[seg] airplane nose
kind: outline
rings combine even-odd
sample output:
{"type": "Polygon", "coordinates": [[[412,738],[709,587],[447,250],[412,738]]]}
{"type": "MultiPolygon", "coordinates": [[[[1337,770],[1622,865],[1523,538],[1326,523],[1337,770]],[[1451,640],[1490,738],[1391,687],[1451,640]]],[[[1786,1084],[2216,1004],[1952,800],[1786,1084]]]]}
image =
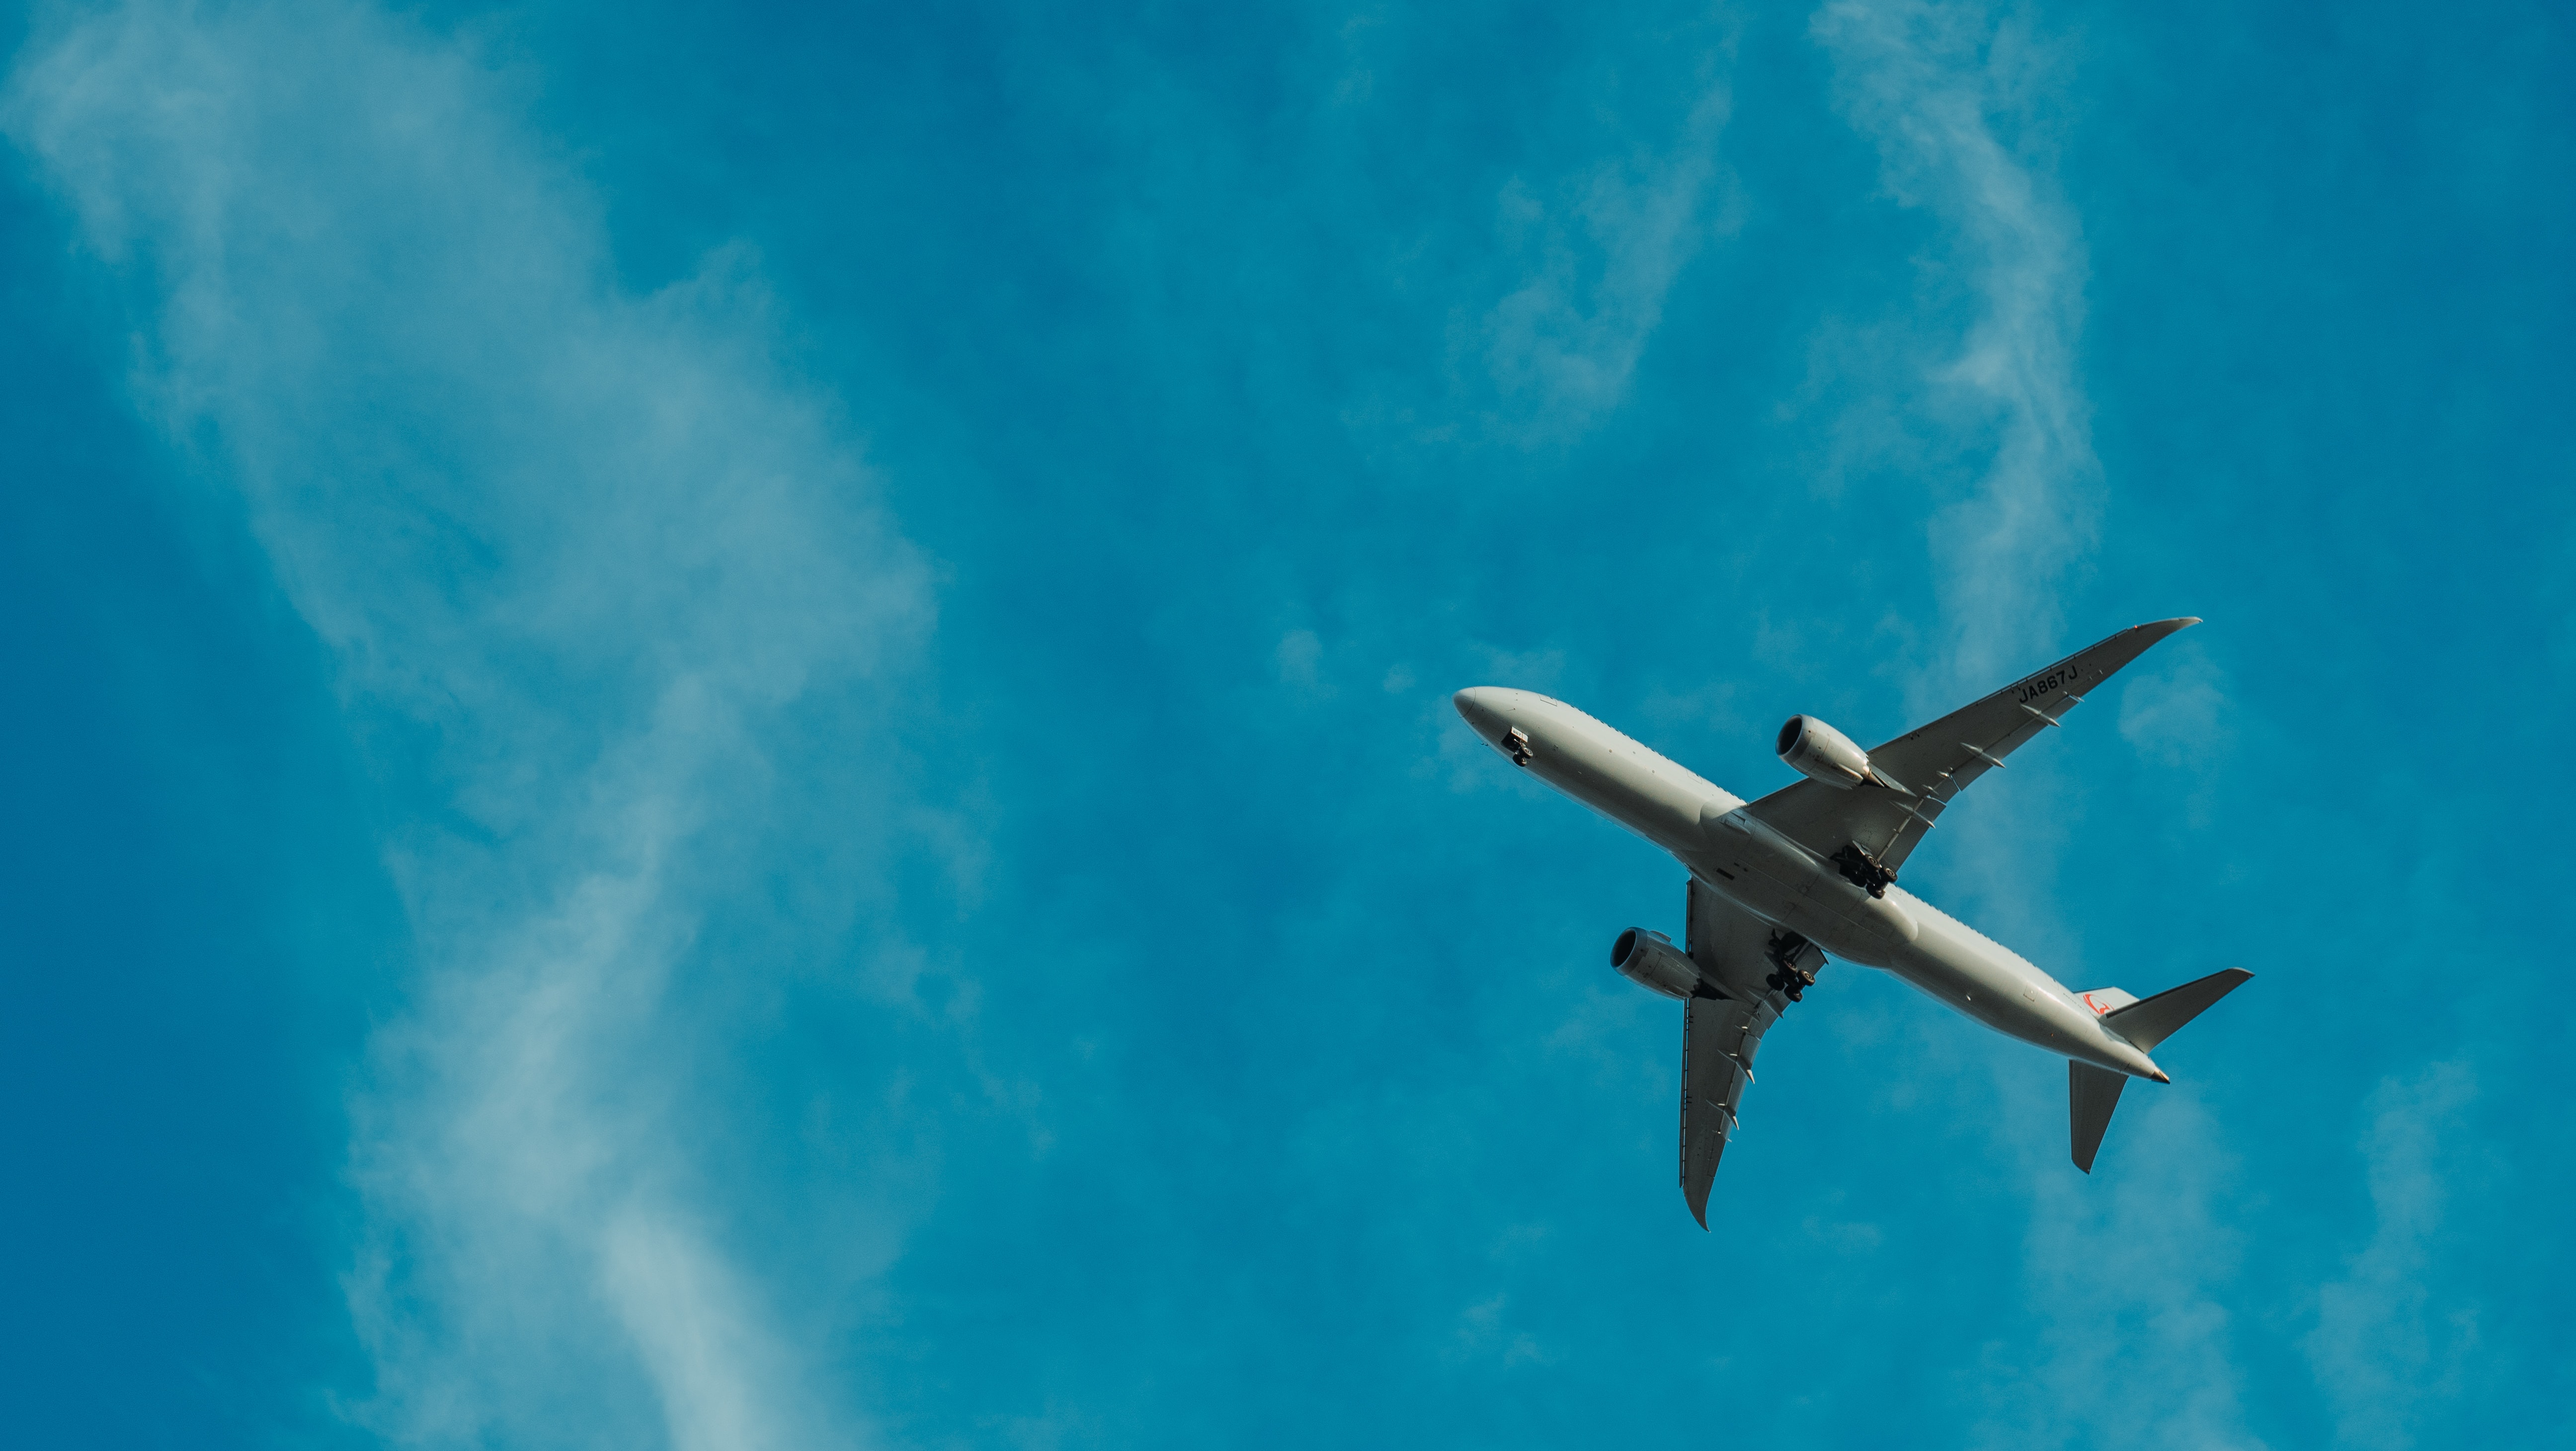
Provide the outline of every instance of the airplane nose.
{"type": "Polygon", "coordinates": [[[1500,717],[1498,691],[1492,687],[1473,687],[1460,690],[1453,695],[1453,706],[1464,719],[1481,734],[1488,734],[1494,729],[1500,717]]]}

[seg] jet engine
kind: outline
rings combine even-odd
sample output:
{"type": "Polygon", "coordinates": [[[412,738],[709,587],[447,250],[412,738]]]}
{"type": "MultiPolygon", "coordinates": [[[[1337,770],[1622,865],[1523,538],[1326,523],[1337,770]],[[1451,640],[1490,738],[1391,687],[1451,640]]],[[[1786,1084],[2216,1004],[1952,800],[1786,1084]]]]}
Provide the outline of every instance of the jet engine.
{"type": "Polygon", "coordinates": [[[1816,718],[1799,714],[1786,722],[1780,731],[1775,749],[1782,760],[1809,777],[1839,789],[1850,789],[1866,781],[1885,780],[1872,767],[1866,753],[1836,729],[1816,718]]]}
{"type": "Polygon", "coordinates": [[[1702,980],[1696,964],[1686,953],[1674,947],[1664,934],[1632,928],[1621,933],[1613,945],[1611,964],[1618,972],[1651,991],[1677,999],[1688,999],[1702,980]]]}

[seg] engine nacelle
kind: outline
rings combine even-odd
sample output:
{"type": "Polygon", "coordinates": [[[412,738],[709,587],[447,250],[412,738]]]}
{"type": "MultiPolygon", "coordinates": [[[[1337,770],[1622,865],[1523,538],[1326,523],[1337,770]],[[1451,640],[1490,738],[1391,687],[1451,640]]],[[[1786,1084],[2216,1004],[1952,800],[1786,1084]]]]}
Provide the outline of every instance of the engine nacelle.
{"type": "Polygon", "coordinates": [[[1688,954],[1674,947],[1664,934],[1632,928],[1621,933],[1613,945],[1611,964],[1619,973],[1651,991],[1677,999],[1688,999],[1702,981],[1698,968],[1688,954]]]}
{"type": "Polygon", "coordinates": [[[1864,751],[1836,729],[1816,718],[1802,715],[1792,717],[1780,730],[1775,749],[1781,760],[1811,778],[1838,789],[1850,789],[1878,777],[1864,751]]]}

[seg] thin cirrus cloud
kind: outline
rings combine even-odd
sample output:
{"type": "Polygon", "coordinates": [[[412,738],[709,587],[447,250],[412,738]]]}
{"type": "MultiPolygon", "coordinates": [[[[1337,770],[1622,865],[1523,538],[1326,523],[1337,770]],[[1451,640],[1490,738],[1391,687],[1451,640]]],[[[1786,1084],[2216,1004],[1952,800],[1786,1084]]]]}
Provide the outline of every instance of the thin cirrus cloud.
{"type": "Polygon", "coordinates": [[[1928,540],[1952,646],[1943,679],[1922,682],[1943,694],[1990,687],[2057,642],[2059,588],[2096,545],[2101,487],[2074,345],[2083,320],[2084,254],[2079,227],[2031,152],[2039,126],[2022,115],[2018,147],[1998,135],[1997,118],[2026,110],[2030,71],[2040,69],[2046,48],[2016,19],[1997,20],[1984,5],[1895,0],[1838,0],[1818,10],[1811,30],[1834,61],[1837,99],[1847,119],[1878,145],[1882,183],[1895,201],[1937,214],[1973,301],[1973,323],[1938,354],[1879,360],[1895,397],[1913,400],[1941,432],[1973,440],[1966,452],[1991,454],[1960,496],[1932,513],[1928,540]]]}
{"type": "Polygon", "coordinates": [[[2462,1179],[2456,1151],[2446,1156],[2443,1140],[2461,1129],[2465,1110],[2477,1096],[2477,1077],[2468,1065],[2454,1060],[2384,1079],[2367,1104],[2370,1121],[2361,1143],[2376,1222],[2371,1237],[2338,1279],[2319,1287],[2315,1324],[2301,1345],[2335,1415],[2342,1442],[2373,1451],[2406,1451],[2417,1444],[2429,1405],[2458,1400],[2480,1340],[2477,1305],[2443,1288],[2433,1268],[2452,1188],[2462,1179]]]}
{"type": "Polygon", "coordinates": [[[924,566],[877,505],[854,443],[770,355],[756,267],[734,255],[649,298],[613,284],[594,202],[531,141],[494,76],[456,42],[351,5],[291,2],[229,9],[133,4],[38,37],[9,83],[5,120],[133,300],[140,342],[132,392],[196,474],[231,488],[291,600],[337,658],[345,706],[417,807],[386,844],[424,973],[409,1015],[382,1030],[354,1105],[352,1163],[367,1222],[347,1287],[377,1385],[348,1415],[407,1443],[650,1443],[702,1448],[866,1440],[867,1428],[800,1358],[830,1313],[830,1281],[863,1279],[891,1255],[901,1215],[856,1189],[829,1204],[838,1254],[784,1276],[730,1231],[720,1148],[761,1131],[710,1089],[798,953],[735,950],[746,937],[827,953],[870,912],[852,862],[883,842],[893,790],[858,770],[779,783],[782,721],[858,743],[880,729],[873,695],[915,650],[931,610],[924,566]],[[745,920],[743,873],[801,882],[812,920],[745,920]]]}
{"type": "Polygon", "coordinates": [[[1534,263],[1522,284],[1494,305],[1483,320],[1484,358],[1506,418],[1518,420],[1507,431],[1534,443],[1577,437],[1625,399],[1642,353],[1663,316],[1666,297],[1682,270],[1726,224],[1712,203],[1723,199],[1728,180],[1718,148],[1731,103],[1723,86],[1710,89],[1692,106],[1669,150],[1601,164],[1544,195],[1517,176],[1505,187],[1498,206],[1503,236],[1534,263]]]}
{"type": "MultiPolygon", "coordinates": [[[[2557,1270],[2521,1199],[2467,1191],[2464,1170],[2539,1177],[2554,1160],[2509,1064],[2444,1026],[2446,1011],[2546,1046],[2528,970],[2536,938],[2437,843],[2509,839],[2523,798],[2384,743],[2421,738],[2391,706],[2513,636],[2478,590],[2413,588],[2397,634],[2339,547],[2377,526],[2283,530],[2254,570],[2212,551],[2366,482],[2385,511],[2421,492],[2372,452],[2506,463],[2481,423],[2368,430],[2294,392],[2254,421],[2174,380],[2296,371],[2342,393],[2342,297],[2421,293],[2512,367],[2462,376],[2538,410],[2552,372],[2473,320],[2534,310],[2510,267],[2487,289],[2345,264],[2380,207],[2294,189],[2299,227],[2201,226],[2212,172],[2259,193],[2317,152],[2312,98],[2349,78],[2267,40],[2235,63],[2200,16],[2089,17],[2086,53],[2032,39],[2031,10],[1837,0],[1816,17],[1401,16],[1366,32],[1369,88],[1343,86],[1351,27],[1314,15],[1055,17],[1013,8],[644,14],[603,50],[592,11],[539,5],[491,21],[532,64],[514,73],[430,22],[289,4],[96,6],[48,23],[15,61],[1,123],[74,237],[70,323],[133,345],[126,397],[162,438],[135,486],[259,543],[342,689],[264,701],[371,764],[331,840],[376,840],[407,919],[380,972],[330,938],[389,1021],[301,1066],[352,1089],[353,1142],[305,1169],[346,1183],[306,1314],[372,1363],[266,1349],[274,1396],[405,1445],[1203,1444],[1210,1439],[1647,1439],[1724,1415],[1760,1440],[1977,1444],[2401,1444],[2462,1423],[2556,1331],[2493,1288],[2557,1270]],[[2175,1046],[2176,1086],[2130,1091],[2096,1176],[2066,1164],[2064,1066],[1854,971],[1779,1035],[1711,1237],[1669,1190],[1672,1020],[1599,964],[1605,928],[1678,919],[1673,869],[1512,771],[1458,726],[1446,689],[1485,680],[1559,692],[1742,791],[1777,781],[1764,729],[1794,708],[1894,731],[2140,613],[2213,614],[1988,783],[1909,869],[1909,882],[2076,985],[2151,990],[2240,959],[2265,975],[2175,1046]],[[2472,1077],[2389,1070],[2386,1002],[2431,960],[2473,965],[2416,1007],[2416,1036],[2472,1077]],[[847,375],[885,478],[773,341],[790,335],[847,375]],[[935,781],[983,774],[996,807],[925,833],[935,781]],[[2245,476],[2233,463],[2343,439],[2346,466],[2245,476]],[[762,243],[671,268],[666,250],[730,219],[762,243]],[[2314,629],[2319,601],[2379,653],[2373,675],[2314,629]],[[942,921],[943,854],[993,888],[942,921]],[[2396,801],[2428,828],[2392,835],[2338,814],[2396,801]],[[1805,371],[1835,409],[1769,416],[1805,371]],[[978,1135],[1006,1099],[1045,1131],[978,1135]]],[[[115,550],[131,522],[31,468],[115,550]]],[[[2557,1410],[2499,1394],[2496,1440],[2557,1410]]],[[[209,1278],[206,1310],[289,1272],[209,1278]]],[[[173,1237],[108,1324],[198,1241],[173,1237]]],[[[102,1229],[82,1267],[151,1247],[102,1229]]]]}

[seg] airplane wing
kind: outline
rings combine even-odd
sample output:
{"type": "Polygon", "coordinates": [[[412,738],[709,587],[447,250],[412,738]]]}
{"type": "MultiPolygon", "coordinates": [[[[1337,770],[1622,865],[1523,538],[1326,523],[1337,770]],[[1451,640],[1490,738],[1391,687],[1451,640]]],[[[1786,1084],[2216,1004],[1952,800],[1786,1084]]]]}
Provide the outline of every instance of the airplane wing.
{"type": "Polygon", "coordinates": [[[1807,778],[1753,802],[1748,811],[1794,839],[1830,857],[1853,846],[1885,872],[1888,881],[1959,791],[2065,715],[2092,690],[2156,642],[2200,620],[2186,617],[2133,626],[1957,711],[1869,751],[1870,764],[1902,790],[1869,781],[1846,790],[1807,778]]]}
{"type": "Polygon", "coordinates": [[[1715,983],[1685,1002],[1680,1148],[1681,1185],[1693,1217],[1706,1229],[1705,1206],[1717,1164],[1736,1127],[1738,1106],[1762,1035],[1787,1007],[1786,986],[1811,980],[1823,955],[1801,938],[1783,940],[1780,947],[1795,947],[1783,963],[1772,927],[1695,880],[1689,886],[1687,944],[1689,954],[1715,983]],[[1806,974],[1803,980],[1783,976],[1784,968],[1806,974]]]}

